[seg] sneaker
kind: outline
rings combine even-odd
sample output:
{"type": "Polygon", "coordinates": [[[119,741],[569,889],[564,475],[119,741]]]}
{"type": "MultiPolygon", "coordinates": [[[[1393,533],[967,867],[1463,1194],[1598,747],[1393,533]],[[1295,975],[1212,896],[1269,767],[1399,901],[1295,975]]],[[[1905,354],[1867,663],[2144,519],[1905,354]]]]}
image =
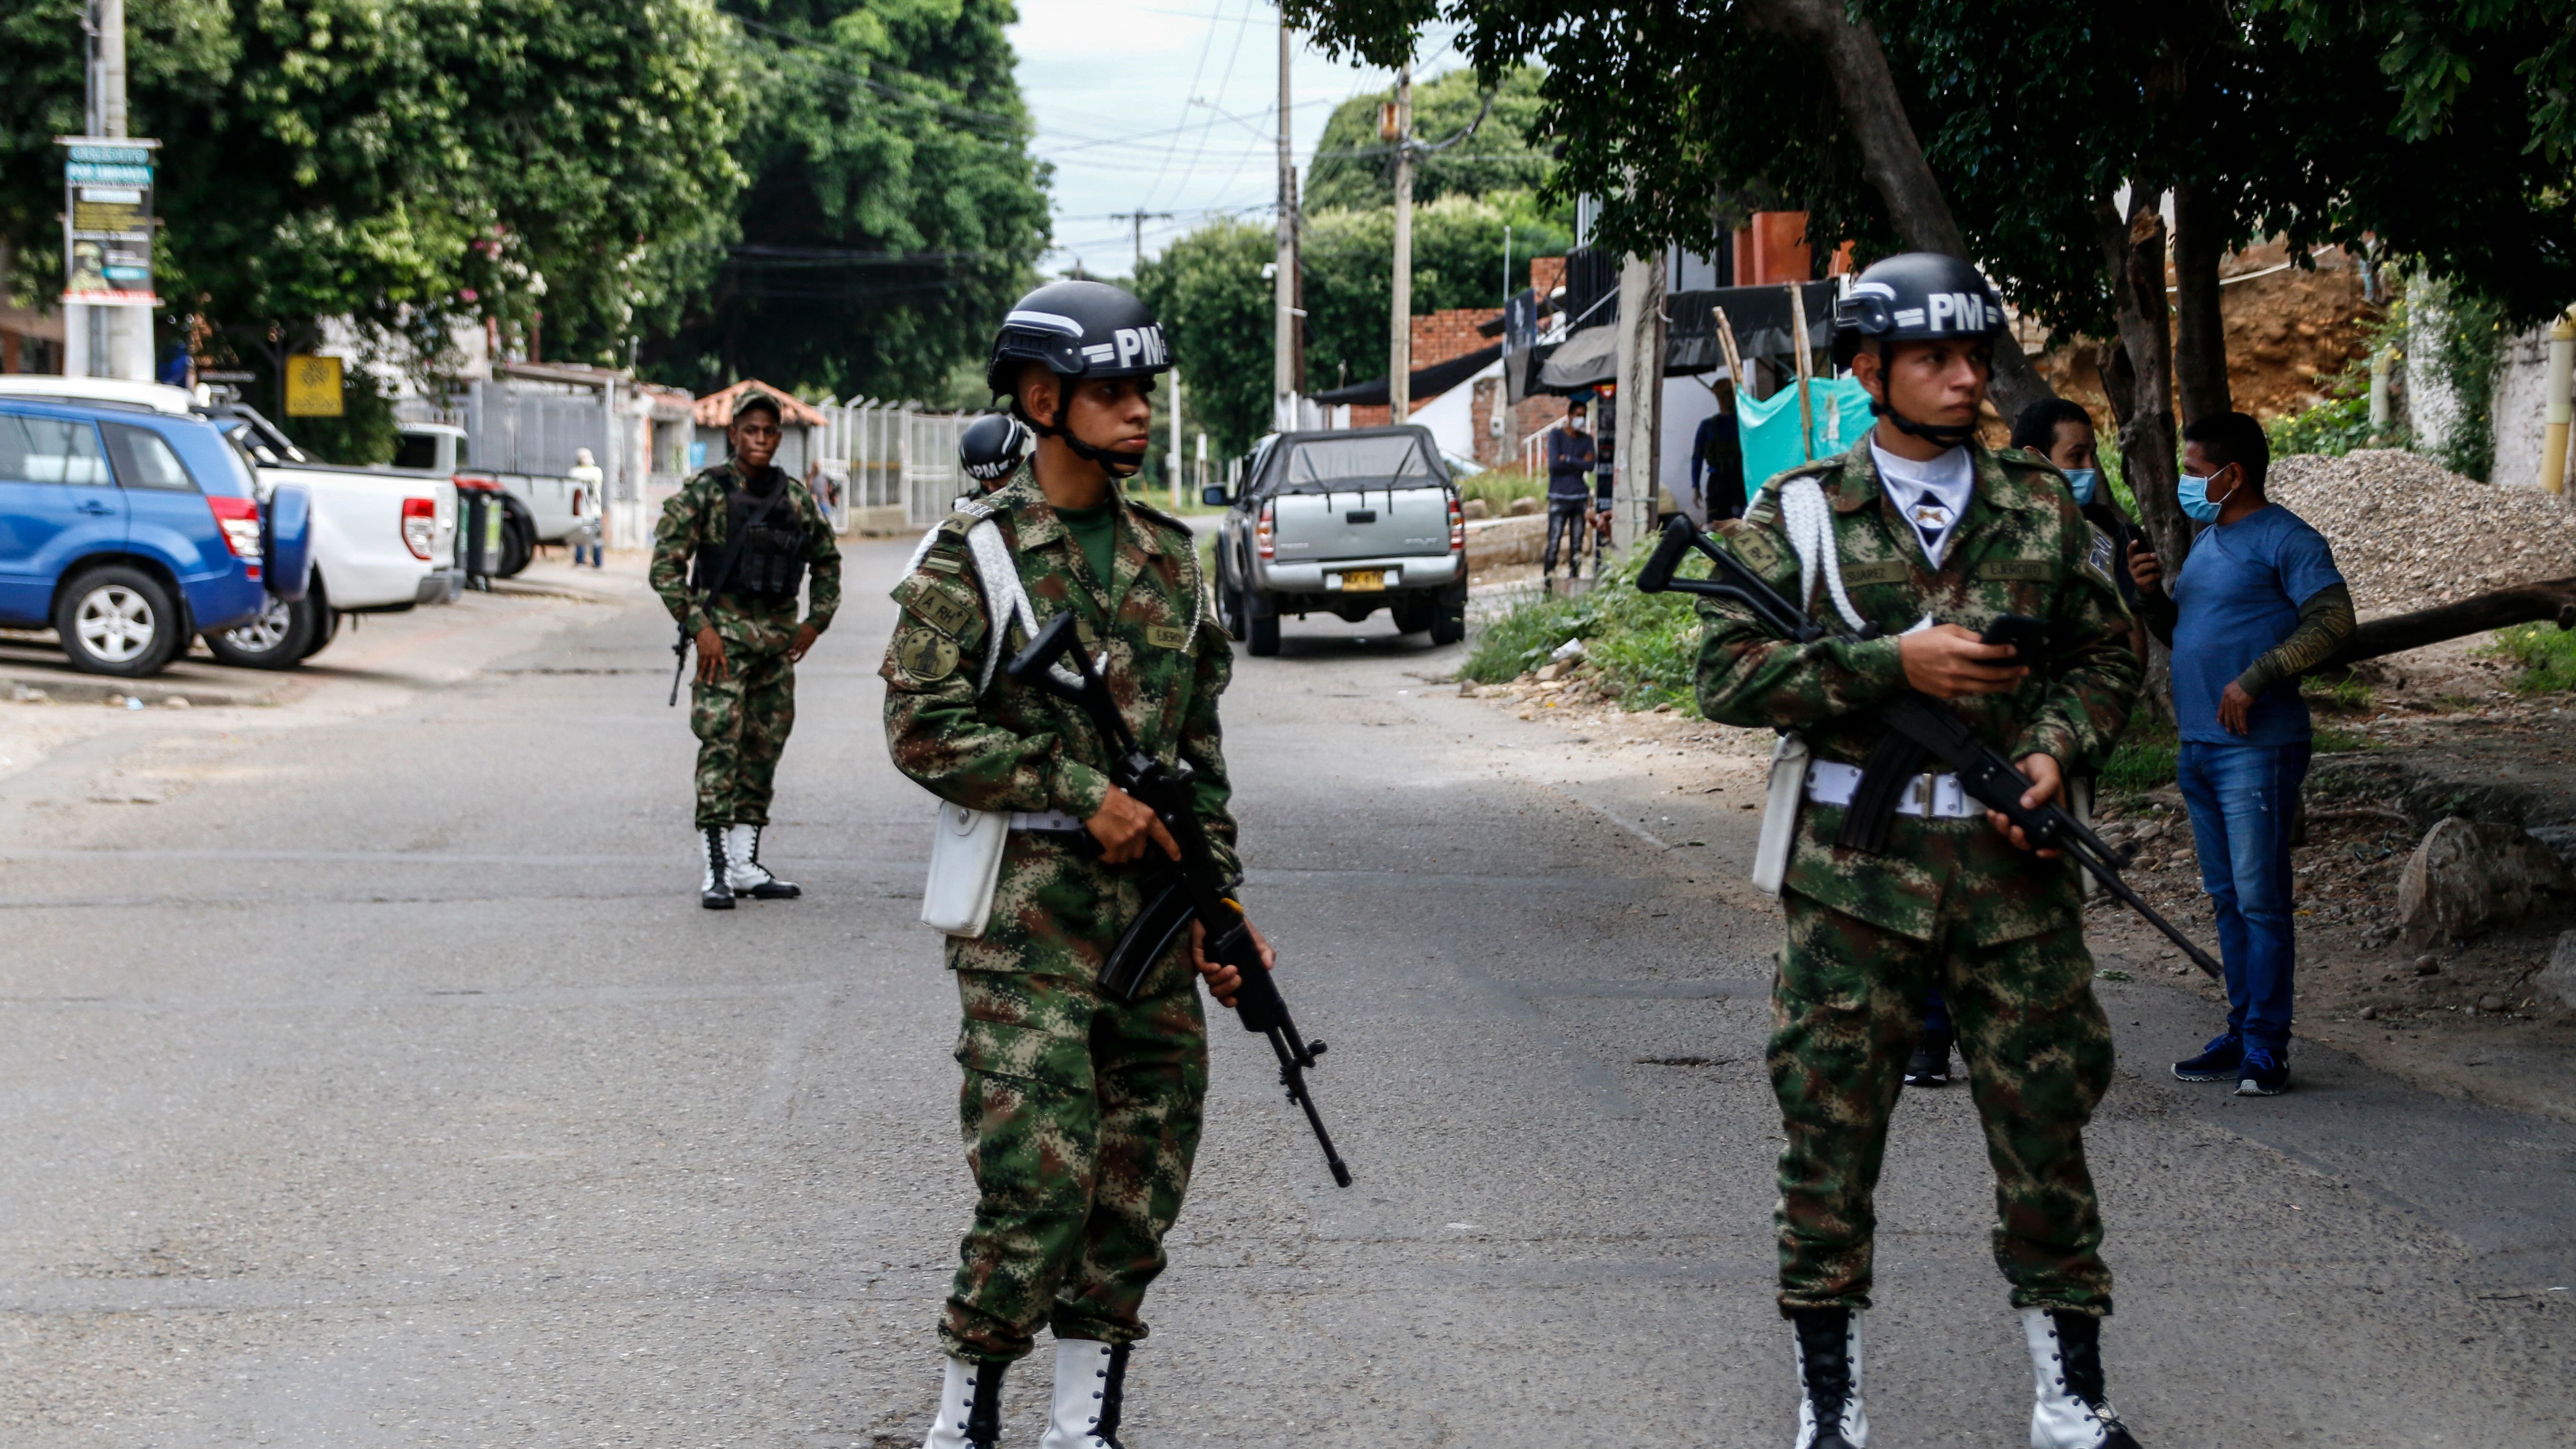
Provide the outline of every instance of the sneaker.
{"type": "Polygon", "coordinates": [[[1916,1047],[1903,1073],[1904,1086],[1922,1088],[1946,1086],[1950,1080],[1950,1061],[1952,1038],[1948,1033],[1927,1030],[1916,1047]]]}
{"type": "Polygon", "coordinates": [[[2244,1048],[2235,1095],[2244,1096],[2276,1096],[2285,1091],[2288,1083],[2289,1069],[2286,1060],[2268,1048],[2258,1045],[2249,1045],[2244,1048]]]}
{"type": "Polygon", "coordinates": [[[2176,1079],[2187,1082],[2211,1082],[2235,1079],[2246,1051],[2241,1034],[2226,1033],[2212,1039],[2197,1056],[2172,1064],[2172,1074],[2176,1079]]]}

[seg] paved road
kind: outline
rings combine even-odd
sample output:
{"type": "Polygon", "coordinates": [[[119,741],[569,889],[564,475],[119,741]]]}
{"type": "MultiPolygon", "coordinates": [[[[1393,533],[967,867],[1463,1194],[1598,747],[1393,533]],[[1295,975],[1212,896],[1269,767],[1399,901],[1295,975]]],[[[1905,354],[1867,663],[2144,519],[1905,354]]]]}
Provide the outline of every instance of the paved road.
{"type": "MultiPolygon", "coordinates": [[[[663,705],[666,625],[649,607],[496,599],[373,626],[304,699],[262,709],[143,712],[51,737],[0,785],[0,1444],[15,1446],[912,1445],[935,1385],[931,1325],[970,1196],[954,1137],[953,997],[915,915],[925,804],[883,761],[875,673],[900,545],[861,545],[845,620],[808,664],[770,852],[809,898],[717,915],[696,908],[687,850],[687,731],[663,705]]],[[[1386,639],[1383,624],[1291,626],[1283,658],[1244,662],[1227,714],[1258,916],[1285,950],[1292,1003],[1332,1048],[1316,1087],[1360,1181],[1338,1192],[1268,1079],[1258,1041],[1219,1024],[1211,1130],[1131,1389],[1132,1445],[1779,1446],[1793,1396],[1783,1330],[1769,1304],[1772,1119],[1759,1062],[1774,922],[1737,884],[1751,821],[1557,755],[1560,736],[1428,683],[1456,658],[1386,639]]],[[[2108,1336],[2116,1397],[2149,1446],[2549,1445],[2575,1433],[2576,1140],[2567,1128],[2427,1097],[2312,1051],[2295,1095],[2244,1104],[2162,1079],[2159,1062],[2205,1029],[2178,991],[2107,983],[2125,1065],[2092,1139],[2122,1306],[2108,1336]]],[[[1989,1191],[1968,1100],[1957,1089],[1904,1103],[1882,1195],[1881,1311],[1871,1321],[1872,1408],[1883,1445],[2018,1445],[2028,1406],[2020,1344],[1986,1251],[1989,1191]]],[[[1034,1444],[1043,1373],[1013,1382],[1009,1443],[1034,1444]]],[[[72,715],[0,715],[0,742],[72,715]]]]}

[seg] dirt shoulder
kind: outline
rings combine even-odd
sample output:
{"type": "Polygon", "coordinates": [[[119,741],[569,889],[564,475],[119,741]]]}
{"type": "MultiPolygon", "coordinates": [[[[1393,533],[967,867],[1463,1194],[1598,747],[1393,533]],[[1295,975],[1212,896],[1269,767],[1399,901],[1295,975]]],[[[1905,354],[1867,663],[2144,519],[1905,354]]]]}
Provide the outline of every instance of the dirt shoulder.
{"type": "MultiPolygon", "coordinates": [[[[2396,938],[2398,876],[2430,825],[2451,813],[2533,827],[2558,840],[2553,827],[2576,826],[2576,722],[2564,696],[2522,697],[2511,692],[2512,667],[2483,653],[2483,641],[2462,641],[2401,656],[2365,673],[2350,696],[2358,708],[2318,714],[2326,739],[2350,747],[2320,754],[2312,771],[2306,841],[2293,850],[2299,950],[2298,1037],[2311,1047],[2347,1051],[2368,1065],[2440,1092],[2576,1122],[2576,1012],[2533,984],[2562,930],[2576,926],[2576,902],[2459,944],[2412,946],[2396,938]]],[[[1566,731],[1568,754],[1654,774],[1660,792],[1721,813],[1731,828],[1694,811],[1698,830],[1736,830],[1733,854],[1750,855],[1774,735],[1718,725],[1670,710],[1631,714],[1600,698],[1581,669],[1460,690],[1498,709],[1566,731]]],[[[2215,936],[2180,796],[2171,789],[2103,803],[2104,833],[2138,849],[2128,878],[2154,906],[2215,953],[2215,936]]],[[[2213,1034],[2224,1024],[2224,994],[2148,926],[2100,898],[2087,911],[2087,937],[2109,979],[2138,979],[2202,997],[2213,1034]]],[[[2177,1059],[2198,1048],[2196,1040],[2172,1043],[2177,1059]]]]}

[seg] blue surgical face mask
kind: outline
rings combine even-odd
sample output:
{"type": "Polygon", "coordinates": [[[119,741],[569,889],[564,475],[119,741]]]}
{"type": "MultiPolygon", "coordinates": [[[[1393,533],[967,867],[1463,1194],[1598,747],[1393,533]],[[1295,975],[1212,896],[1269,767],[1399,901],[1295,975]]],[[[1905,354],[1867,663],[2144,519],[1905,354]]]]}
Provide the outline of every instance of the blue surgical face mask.
{"type": "Polygon", "coordinates": [[[2185,474],[2178,480],[2177,502],[2187,517],[2198,523],[2214,523],[2221,516],[2222,504],[2208,498],[2207,494],[2210,478],[2185,474]]]}
{"type": "Polygon", "coordinates": [[[2065,469],[2065,474],[2071,487],[2075,501],[2081,506],[2089,506],[2095,496],[2098,477],[2098,469],[2065,469]]]}

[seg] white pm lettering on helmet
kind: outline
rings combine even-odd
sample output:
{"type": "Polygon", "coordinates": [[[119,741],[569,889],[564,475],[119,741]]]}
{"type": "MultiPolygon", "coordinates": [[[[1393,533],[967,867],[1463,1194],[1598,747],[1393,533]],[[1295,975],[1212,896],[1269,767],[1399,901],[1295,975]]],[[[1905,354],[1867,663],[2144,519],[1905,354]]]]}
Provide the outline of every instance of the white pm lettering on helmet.
{"type": "Polygon", "coordinates": [[[1936,332],[1946,331],[1953,319],[1959,298],[1958,294],[1934,293],[1927,298],[1930,329],[1936,332]]]}
{"type": "Polygon", "coordinates": [[[1986,327],[1984,299],[1976,294],[1957,294],[1957,314],[1965,328],[1975,331],[1982,331],[1986,327]]]}
{"type": "Polygon", "coordinates": [[[1113,334],[1116,351],[1116,365],[1123,368],[1133,362],[1144,347],[1144,340],[1136,328],[1118,328],[1113,334]]]}
{"type": "Polygon", "coordinates": [[[1146,360],[1153,366],[1166,366],[1169,361],[1167,348],[1158,323],[1143,329],[1148,355],[1146,360]]]}

